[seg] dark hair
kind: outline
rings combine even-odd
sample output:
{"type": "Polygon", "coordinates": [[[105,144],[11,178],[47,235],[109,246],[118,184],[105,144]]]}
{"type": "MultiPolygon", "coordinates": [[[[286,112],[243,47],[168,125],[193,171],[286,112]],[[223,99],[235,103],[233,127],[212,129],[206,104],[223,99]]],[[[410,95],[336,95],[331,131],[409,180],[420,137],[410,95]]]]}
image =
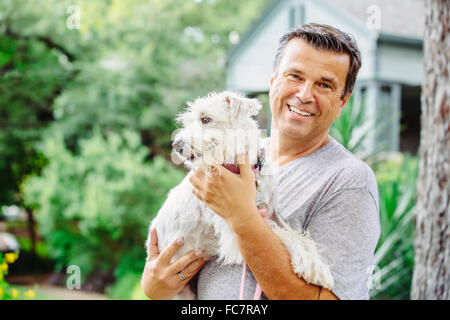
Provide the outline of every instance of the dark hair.
{"type": "Polygon", "coordinates": [[[345,97],[346,93],[352,93],[358,72],[361,66],[361,57],[360,52],[354,39],[348,34],[328,25],[312,23],[309,23],[295,28],[284,34],[280,39],[273,66],[274,71],[278,68],[283,55],[284,49],[289,41],[294,38],[301,38],[314,48],[326,50],[338,53],[345,53],[349,55],[350,59],[350,64],[346,79],[345,89],[341,97],[341,101],[345,97]]]}

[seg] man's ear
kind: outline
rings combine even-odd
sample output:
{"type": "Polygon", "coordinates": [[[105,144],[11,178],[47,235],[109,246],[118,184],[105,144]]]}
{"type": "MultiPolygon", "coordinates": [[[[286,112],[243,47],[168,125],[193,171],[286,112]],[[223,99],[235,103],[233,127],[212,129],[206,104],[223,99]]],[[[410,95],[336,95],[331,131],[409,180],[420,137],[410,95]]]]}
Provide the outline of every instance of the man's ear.
{"type": "Polygon", "coordinates": [[[351,95],[351,93],[347,93],[344,97],[344,99],[340,100],[339,105],[338,113],[337,114],[336,119],[339,118],[341,113],[343,109],[347,103],[351,95]]]}
{"type": "Polygon", "coordinates": [[[278,67],[277,69],[272,71],[272,74],[270,80],[270,87],[272,87],[273,83],[278,76],[278,67]]]}
{"type": "Polygon", "coordinates": [[[274,71],[273,69],[271,76],[270,81],[269,96],[270,94],[270,93],[273,87],[274,83],[274,81],[278,78],[279,74],[278,66],[274,71]]]}
{"type": "Polygon", "coordinates": [[[254,116],[258,114],[262,107],[261,103],[256,99],[252,99],[243,97],[236,94],[232,92],[224,92],[225,99],[229,106],[233,120],[239,120],[254,116]]]}

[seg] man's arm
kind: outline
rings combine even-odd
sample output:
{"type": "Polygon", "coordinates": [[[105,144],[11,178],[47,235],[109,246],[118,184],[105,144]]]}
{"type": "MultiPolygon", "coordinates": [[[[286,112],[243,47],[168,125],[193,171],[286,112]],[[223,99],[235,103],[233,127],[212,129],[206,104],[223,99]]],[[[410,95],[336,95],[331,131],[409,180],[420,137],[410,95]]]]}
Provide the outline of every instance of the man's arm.
{"type": "Polygon", "coordinates": [[[238,213],[231,215],[240,218],[230,221],[230,225],[234,230],[239,248],[246,262],[265,294],[270,299],[297,300],[312,300],[319,299],[323,300],[328,299],[335,300],[339,299],[332,292],[327,289],[308,284],[294,272],[290,262],[290,255],[280,240],[265,221],[261,218],[255,206],[254,212],[247,214],[238,213]]]}
{"type": "MultiPolygon", "coordinates": [[[[289,253],[277,236],[259,214],[256,207],[256,192],[253,172],[248,164],[239,164],[241,174],[237,175],[222,169],[222,174],[207,176],[203,170],[199,170],[192,175],[189,180],[193,186],[193,192],[195,196],[204,202],[217,214],[224,218],[234,230],[240,251],[265,294],[271,299],[299,299],[336,298],[329,290],[310,285],[296,275],[291,265],[289,253]]],[[[247,161],[240,161],[240,163],[247,163],[247,161]]]]}

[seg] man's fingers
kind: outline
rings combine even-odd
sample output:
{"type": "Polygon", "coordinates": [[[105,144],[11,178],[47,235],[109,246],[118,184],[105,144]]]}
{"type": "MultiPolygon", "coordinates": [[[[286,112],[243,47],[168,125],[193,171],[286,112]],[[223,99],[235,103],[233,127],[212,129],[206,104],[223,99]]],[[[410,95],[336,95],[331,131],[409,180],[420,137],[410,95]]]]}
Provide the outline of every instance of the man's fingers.
{"type": "Polygon", "coordinates": [[[200,188],[202,183],[198,172],[202,170],[199,170],[195,172],[190,176],[189,181],[194,188],[200,188]]]}
{"type": "Polygon", "coordinates": [[[205,258],[200,258],[195,260],[188,265],[187,267],[182,270],[181,271],[183,275],[186,279],[185,281],[188,282],[195,274],[199,272],[204,265],[209,259],[208,257],[203,257],[205,258]]]}
{"type": "Polygon", "coordinates": [[[240,173],[241,176],[245,178],[254,177],[253,174],[251,166],[249,163],[248,156],[247,154],[241,154],[237,156],[237,157],[240,173]]]}
{"type": "Polygon", "coordinates": [[[160,254],[159,250],[158,243],[157,233],[155,228],[152,228],[150,232],[150,241],[148,249],[148,255],[149,259],[151,259],[155,258],[160,254]]]}
{"type": "Polygon", "coordinates": [[[189,264],[198,259],[201,258],[204,253],[204,250],[200,249],[196,249],[189,252],[181,257],[171,265],[170,270],[171,268],[171,272],[175,273],[184,270],[189,264]]]}
{"type": "Polygon", "coordinates": [[[164,250],[163,251],[160,256],[160,260],[166,264],[170,264],[170,262],[173,256],[184,243],[184,239],[182,238],[180,238],[173,242],[164,250]]]}
{"type": "Polygon", "coordinates": [[[208,178],[213,178],[222,175],[225,170],[224,169],[224,168],[219,165],[211,165],[209,173],[208,178]]]}
{"type": "Polygon", "coordinates": [[[203,201],[204,199],[204,198],[198,190],[194,187],[193,186],[192,192],[198,199],[203,201]]]}

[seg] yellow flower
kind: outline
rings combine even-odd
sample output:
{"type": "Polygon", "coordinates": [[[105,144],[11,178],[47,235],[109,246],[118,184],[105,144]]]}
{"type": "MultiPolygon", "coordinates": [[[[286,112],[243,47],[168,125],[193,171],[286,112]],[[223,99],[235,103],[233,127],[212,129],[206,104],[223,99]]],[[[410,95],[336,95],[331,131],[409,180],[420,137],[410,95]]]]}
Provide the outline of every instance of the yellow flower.
{"type": "Polygon", "coordinates": [[[0,265],[0,273],[2,272],[6,273],[8,270],[8,264],[6,262],[2,262],[0,265]]]}
{"type": "Polygon", "coordinates": [[[2,288],[0,286],[0,298],[2,298],[4,293],[2,288]]]}
{"type": "Polygon", "coordinates": [[[19,296],[19,291],[17,289],[13,288],[11,291],[12,298],[15,299],[19,296]]]}
{"type": "Polygon", "coordinates": [[[31,299],[35,297],[35,294],[33,290],[29,290],[24,293],[25,297],[29,298],[31,299]]]}
{"type": "Polygon", "coordinates": [[[18,258],[18,254],[16,253],[7,253],[4,255],[6,262],[10,264],[15,262],[18,258]]]}

